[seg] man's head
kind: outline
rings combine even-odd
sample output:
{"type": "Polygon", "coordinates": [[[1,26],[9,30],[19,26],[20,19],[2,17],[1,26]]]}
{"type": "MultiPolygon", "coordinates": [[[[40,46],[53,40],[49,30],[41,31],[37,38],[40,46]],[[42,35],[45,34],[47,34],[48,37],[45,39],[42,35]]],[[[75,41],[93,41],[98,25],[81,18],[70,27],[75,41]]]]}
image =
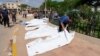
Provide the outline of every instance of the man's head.
{"type": "Polygon", "coordinates": [[[6,10],[6,7],[4,5],[3,10],[6,10]]]}
{"type": "Polygon", "coordinates": [[[2,9],[5,10],[5,8],[2,9]]]}

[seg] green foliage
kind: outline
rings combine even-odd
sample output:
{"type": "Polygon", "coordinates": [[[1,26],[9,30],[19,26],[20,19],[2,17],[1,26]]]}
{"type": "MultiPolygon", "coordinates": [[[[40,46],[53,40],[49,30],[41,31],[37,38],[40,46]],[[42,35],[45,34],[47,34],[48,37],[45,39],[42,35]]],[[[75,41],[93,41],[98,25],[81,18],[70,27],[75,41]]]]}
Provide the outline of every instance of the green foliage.
{"type": "Polygon", "coordinates": [[[24,10],[29,6],[26,4],[22,4],[18,6],[23,10],[24,10]]]}
{"type": "Polygon", "coordinates": [[[81,5],[79,10],[81,11],[82,15],[83,18],[86,19],[88,18],[89,19],[92,17],[93,13],[91,10],[91,7],[85,4],[83,5],[81,5]]]}
{"type": "MultiPolygon", "coordinates": [[[[95,13],[91,11],[91,6],[85,3],[81,2],[82,1],[84,0],[64,0],[64,2],[59,2],[48,0],[47,1],[47,9],[51,9],[52,11],[56,11],[61,15],[65,13],[67,13],[70,17],[72,19],[72,23],[70,27],[72,29],[73,29],[78,32],[83,33],[87,35],[92,35],[90,36],[98,37],[99,39],[100,35],[100,13],[99,12],[95,12],[95,13]],[[80,4],[81,3],[83,4],[80,4]]],[[[59,24],[58,23],[57,19],[55,22],[53,19],[53,23],[55,24],[59,24]]],[[[40,7],[43,8],[44,8],[44,4],[40,7]]]]}
{"type": "MultiPolygon", "coordinates": [[[[48,9],[56,10],[59,14],[63,14],[67,11],[69,11],[76,7],[76,4],[81,0],[64,0],[64,2],[60,2],[48,0],[46,2],[47,6],[47,10],[48,9]]],[[[40,7],[43,9],[45,5],[45,3],[40,7]]]]}

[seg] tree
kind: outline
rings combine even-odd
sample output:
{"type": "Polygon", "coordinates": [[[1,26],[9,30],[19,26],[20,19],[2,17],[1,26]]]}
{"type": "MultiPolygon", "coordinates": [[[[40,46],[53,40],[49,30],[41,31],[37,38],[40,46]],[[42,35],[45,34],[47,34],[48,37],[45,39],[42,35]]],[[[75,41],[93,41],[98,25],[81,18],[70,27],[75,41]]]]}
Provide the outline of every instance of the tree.
{"type": "Polygon", "coordinates": [[[99,7],[100,5],[100,0],[80,0],[78,4],[76,5],[82,5],[86,4],[90,6],[93,6],[95,8],[95,12],[97,12],[98,5],[99,7]]]}
{"type": "MultiPolygon", "coordinates": [[[[47,10],[48,9],[56,10],[58,13],[63,14],[68,11],[72,10],[72,9],[76,8],[76,4],[81,0],[65,0],[61,2],[54,1],[48,0],[46,2],[47,6],[47,10]]],[[[44,4],[45,5],[44,3],[41,7],[42,8],[44,8],[44,4]]]]}
{"type": "Polygon", "coordinates": [[[29,6],[26,4],[22,4],[18,6],[23,10],[24,10],[29,6]]]}

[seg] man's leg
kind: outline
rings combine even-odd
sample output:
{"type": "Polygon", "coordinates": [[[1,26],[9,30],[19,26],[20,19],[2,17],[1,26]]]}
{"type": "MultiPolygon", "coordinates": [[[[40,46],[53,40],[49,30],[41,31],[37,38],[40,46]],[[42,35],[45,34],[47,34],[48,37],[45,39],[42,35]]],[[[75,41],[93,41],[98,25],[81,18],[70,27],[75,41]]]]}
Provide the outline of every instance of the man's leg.
{"type": "Polygon", "coordinates": [[[1,23],[2,19],[0,18],[0,25],[2,22],[1,23]]]}
{"type": "Polygon", "coordinates": [[[4,17],[3,21],[4,23],[4,27],[6,27],[6,21],[7,21],[4,17]]]}
{"type": "Polygon", "coordinates": [[[4,22],[4,18],[2,18],[1,23],[3,26],[4,22]]]}
{"type": "Polygon", "coordinates": [[[8,17],[6,24],[7,23],[8,28],[9,26],[9,19],[8,17]]]}
{"type": "Polygon", "coordinates": [[[25,18],[27,18],[27,14],[25,14],[25,18]]]}
{"type": "Polygon", "coordinates": [[[9,28],[9,18],[7,18],[6,23],[9,28]]]}
{"type": "Polygon", "coordinates": [[[61,24],[59,22],[59,30],[57,31],[61,32],[63,30],[61,24]]]}
{"type": "Polygon", "coordinates": [[[24,15],[23,13],[23,17],[24,19],[24,15]]]}
{"type": "Polygon", "coordinates": [[[14,24],[13,15],[12,17],[12,21],[14,24]]]}
{"type": "Polygon", "coordinates": [[[67,24],[67,30],[69,33],[69,26],[67,24]]]}
{"type": "Polygon", "coordinates": [[[14,18],[15,18],[15,24],[16,22],[16,14],[14,18]]]}
{"type": "Polygon", "coordinates": [[[14,16],[13,21],[14,19],[13,23],[15,24],[16,22],[16,18],[14,16]]]}

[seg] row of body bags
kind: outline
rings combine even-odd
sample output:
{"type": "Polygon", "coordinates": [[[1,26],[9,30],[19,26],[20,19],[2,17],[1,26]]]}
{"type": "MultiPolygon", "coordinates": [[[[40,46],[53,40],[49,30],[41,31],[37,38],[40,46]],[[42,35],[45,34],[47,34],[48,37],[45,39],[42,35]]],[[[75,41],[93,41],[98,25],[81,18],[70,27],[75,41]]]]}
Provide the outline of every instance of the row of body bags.
{"type": "Polygon", "coordinates": [[[45,18],[41,19],[33,19],[24,23],[27,25],[25,25],[25,29],[27,32],[25,34],[25,40],[32,39],[36,39],[31,42],[27,44],[26,45],[28,56],[33,56],[39,54],[41,54],[54,49],[65,45],[71,43],[72,39],[73,40],[75,33],[74,31],[70,32],[70,33],[65,29],[64,31],[60,32],[58,32],[58,27],[57,26],[53,27],[48,24],[48,18],[45,18]]]}

